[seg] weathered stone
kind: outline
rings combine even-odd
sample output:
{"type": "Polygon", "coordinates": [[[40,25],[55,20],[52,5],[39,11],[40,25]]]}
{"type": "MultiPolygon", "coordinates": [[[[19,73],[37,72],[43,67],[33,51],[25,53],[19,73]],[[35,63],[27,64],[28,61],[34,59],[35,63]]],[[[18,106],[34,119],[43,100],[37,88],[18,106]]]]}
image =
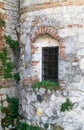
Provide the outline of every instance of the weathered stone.
{"type": "Polygon", "coordinates": [[[80,64],[80,69],[83,70],[84,70],[84,59],[81,59],[80,64]]]}
{"type": "Polygon", "coordinates": [[[56,98],[56,97],[53,93],[50,98],[51,101],[55,102],[56,98]]]}
{"type": "Polygon", "coordinates": [[[7,96],[6,95],[2,95],[2,101],[7,99],[7,96]]]}
{"type": "Polygon", "coordinates": [[[6,101],[3,102],[3,107],[8,107],[8,102],[6,101]]]}
{"type": "Polygon", "coordinates": [[[6,115],[5,113],[0,113],[0,119],[4,119],[6,115]]]}
{"type": "Polygon", "coordinates": [[[55,123],[54,128],[53,130],[62,130],[64,129],[60,127],[60,126],[56,124],[55,123]]]}
{"type": "Polygon", "coordinates": [[[53,110],[51,108],[48,108],[45,110],[45,114],[49,117],[53,116],[53,110]]]}
{"type": "Polygon", "coordinates": [[[48,120],[48,117],[47,116],[43,116],[42,118],[41,116],[41,122],[42,120],[43,124],[47,124],[48,120]]]}
{"type": "MultiPolygon", "coordinates": [[[[5,22],[6,27],[0,27],[0,50],[2,50],[5,44],[5,35],[11,35],[14,40],[19,39],[21,51],[20,56],[19,69],[21,77],[20,84],[16,85],[14,81],[8,79],[4,79],[3,73],[4,69],[1,68],[2,72],[0,70],[0,86],[2,87],[0,90],[0,96],[2,96],[0,102],[3,102],[3,106],[7,108],[6,95],[10,95],[8,96],[13,97],[19,93],[19,97],[21,97],[21,112],[23,113],[25,120],[32,124],[36,124],[43,127],[45,122],[49,124],[48,130],[53,130],[52,125],[57,122],[61,126],[63,126],[64,130],[83,130],[83,126],[80,125],[84,123],[84,117],[83,119],[84,111],[84,103],[83,105],[84,97],[84,57],[84,37],[83,39],[84,33],[84,0],[43,0],[44,1],[38,0],[33,1],[31,0],[24,0],[26,1],[20,0],[12,0],[14,1],[6,0],[0,0],[0,16],[5,22]],[[43,63],[42,49],[45,47],[59,47],[58,59],[59,57],[58,64],[58,76],[60,81],[61,90],[56,91],[56,90],[51,91],[41,88],[38,90],[32,89],[29,85],[39,80],[40,82],[43,79],[42,74],[44,74],[42,61],[43,63]],[[74,104],[73,109],[70,111],[60,112],[61,106],[65,101],[68,97],[74,104]],[[42,96],[42,100],[38,101],[37,98],[37,94],[39,94],[42,96]],[[23,92],[20,90],[23,88],[23,92]],[[41,110],[37,109],[41,107],[41,110]],[[42,117],[42,122],[40,121],[42,117]]],[[[9,51],[10,56],[13,62],[14,58],[11,51],[9,51]]],[[[62,129],[59,126],[58,129],[62,129]]]]}
{"type": "Polygon", "coordinates": [[[39,107],[37,110],[37,114],[38,116],[43,115],[43,111],[42,108],[39,107]]]}
{"type": "Polygon", "coordinates": [[[46,90],[45,88],[40,88],[39,91],[39,93],[44,94],[45,94],[46,90]]]}

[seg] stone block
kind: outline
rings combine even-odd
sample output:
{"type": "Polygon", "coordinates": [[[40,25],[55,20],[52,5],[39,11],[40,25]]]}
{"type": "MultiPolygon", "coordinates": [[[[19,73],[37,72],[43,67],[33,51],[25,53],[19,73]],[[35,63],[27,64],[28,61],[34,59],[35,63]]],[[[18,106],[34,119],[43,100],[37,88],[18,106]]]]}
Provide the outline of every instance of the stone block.
{"type": "Polygon", "coordinates": [[[8,102],[7,101],[3,101],[3,107],[8,107],[8,102]]]}
{"type": "Polygon", "coordinates": [[[7,98],[7,96],[6,95],[2,95],[2,101],[6,100],[7,98]]]}

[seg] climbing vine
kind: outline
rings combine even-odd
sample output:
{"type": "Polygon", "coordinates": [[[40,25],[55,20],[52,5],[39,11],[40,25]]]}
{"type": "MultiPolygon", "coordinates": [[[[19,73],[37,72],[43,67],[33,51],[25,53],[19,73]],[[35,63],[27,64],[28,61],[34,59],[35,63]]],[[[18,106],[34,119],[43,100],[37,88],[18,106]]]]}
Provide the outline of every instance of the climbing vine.
{"type": "MultiPolygon", "coordinates": [[[[0,64],[0,70],[3,70],[3,74],[4,78],[12,78],[13,77],[17,83],[18,83],[20,79],[20,75],[19,72],[17,72],[13,75],[12,71],[14,67],[17,67],[13,65],[15,64],[12,62],[11,63],[11,59],[12,58],[8,57],[8,51],[7,47],[4,47],[0,52],[0,57],[2,64],[1,66],[0,64]]],[[[12,36],[6,36],[6,42],[10,44],[10,46],[13,50],[14,53],[19,60],[18,55],[19,57],[19,51],[18,53],[19,49],[19,42],[17,41],[12,40],[11,37],[12,36]]],[[[19,64],[17,63],[19,62],[15,61],[16,64],[19,64]]]]}
{"type": "Polygon", "coordinates": [[[12,74],[13,64],[11,61],[10,57],[8,57],[7,52],[7,50],[8,52],[7,47],[4,47],[2,51],[0,51],[0,57],[2,64],[2,66],[0,66],[1,69],[3,67],[4,78],[12,78],[12,74]]]}
{"type": "Polygon", "coordinates": [[[13,52],[15,60],[14,63],[15,67],[17,67],[19,59],[20,51],[19,41],[17,40],[13,40],[11,36],[9,35],[4,37],[6,38],[6,43],[9,44],[9,45],[13,52]]]}

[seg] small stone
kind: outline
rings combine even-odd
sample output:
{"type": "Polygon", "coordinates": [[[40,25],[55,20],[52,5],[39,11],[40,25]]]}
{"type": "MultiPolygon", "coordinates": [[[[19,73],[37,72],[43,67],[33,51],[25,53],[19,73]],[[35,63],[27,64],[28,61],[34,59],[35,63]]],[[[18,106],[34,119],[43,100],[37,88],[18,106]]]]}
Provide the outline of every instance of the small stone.
{"type": "Polygon", "coordinates": [[[84,70],[84,57],[82,60],[81,58],[80,64],[81,65],[79,65],[81,70],[84,70]]]}
{"type": "Polygon", "coordinates": [[[64,97],[67,97],[68,96],[68,92],[67,91],[63,91],[63,93],[62,93],[64,97]]]}
{"type": "Polygon", "coordinates": [[[53,116],[53,112],[51,108],[48,108],[45,110],[45,114],[49,117],[53,116]]]}
{"type": "Polygon", "coordinates": [[[52,94],[50,99],[51,101],[55,101],[56,100],[56,96],[53,94],[52,94]]]}
{"type": "Polygon", "coordinates": [[[37,96],[37,100],[41,102],[42,102],[42,96],[38,94],[37,96]]]}
{"type": "Polygon", "coordinates": [[[39,91],[39,93],[44,94],[45,94],[46,90],[45,88],[40,88],[39,91]]]}
{"type": "Polygon", "coordinates": [[[3,102],[3,107],[8,107],[8,102],[6,101],[3,102]]]}
{"type": "Polygon", "coordinates": [[[79,105],[78,101],[77,103],[76,101],[73,105],[73,109],[77,108],[79,105]]]}
{"type": "Polygon", "coordinates": [[[7,96],[5,95],[2,96],[2,101],[6,100],[7,98],[7,96]]]}
{"type": "Polygon", "coordinates": [[[0,116],[1,119],[4,119],[6,115],[5,113],[1,113],[0,116]]]}
{"type": "Polygon", "coordinates": [[[47,116],[43,116],[42,118],[41,116],[41,122],[42,120],[43,124],[46,124],[48,121],[48,117],[47,116]]]}
{"type": "Polygon", "coordinates": [[[73,62],[72,65],[73,67],[77,67],[78,66],[78,62],[73,62]]]}
{"type": "Polygon", "coordinates": [[[31,98],[31,100],[35,102],[36,100],[37,102],[37,97],[35,93],[32,93],[31,98]]]}
{"type": "Polygon", "coordinates": [[[37,115],[40,115],[38,116],[43,115],[43,109],[39,107],[37,110],[37,115]]]}
{"type": "Polygon", "coordinates": [[[73,120],[72,119],[68,119],[67,123],[68,122],[69,123],[73,123],[73,120]]]}

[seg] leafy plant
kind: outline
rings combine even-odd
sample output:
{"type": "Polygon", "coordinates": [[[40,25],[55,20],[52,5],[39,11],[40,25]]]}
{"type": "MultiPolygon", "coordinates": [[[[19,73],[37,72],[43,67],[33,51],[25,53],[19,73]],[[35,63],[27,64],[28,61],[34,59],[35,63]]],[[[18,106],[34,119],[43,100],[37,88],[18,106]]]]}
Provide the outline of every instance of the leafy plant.
{"type": "Polygon", "coordinates": [[[6,43],[9,44],[9,45],[12,50],[14,55],[14,60],[15,58],[14,62],[15,68],[18,64],[20,52],[19,41],[17,40],[13,40],[11,36],[9,35],[4,37],[6,38],[6,43]],[[16,65],[16,63],[17,63],[17,64],[16,65]]]}
{"type": "Polygon", "coordinates": [[[6,37],[6,43],[10,45],[10,49],[11,47],[13,52],[16,56],[18,54],[19,50],[19,44],[18,40],[13,40],[10,35],[4,37],[6,37]]]}
{"type": "Polygon", "coordinates": [[[33,88],[37,88],[40,89],[38,88],[43,87],[47,89],[53,90],[54,89],[58,89],[59,83],[60,82],[51,82],[47,80],[48,81],[39,81],[37,82],[33,85],[32,86],[33,88]]]}
{"type": "Polygon", "coordinates": [[[5,46],[1,52],[0,50],[0,59],[2,60],[2,64],[5,65],[6,64],[7,56],[7,48],[5,46]]]}
{"type": "Polygon", "coordinates": [[[17,73],[14,74],[14,78],[16,81],[18,83],[20,79],[20,75],[18,71],[17,73]]]}
{"type": "Polygon", "coordinates": [[[0,26],[5,26],[5,21],[0,18],[0,26]]]}
{"type": "Polygon", "coordinates": [[[44,128],[46,129],[50,126],[48,124],[44,124],[44,128]]]}
{"type": "Polygon", "coordinates": [[[29,125],[25,123],[20,123],[20,121],[17,127],[17,130],[41,130],[41,128],[35,126],[29,125]]]}
{"type": "Polygon", "coordinates": [[[7,55],[7,51],[8,51],[6,47],[5,46],[1,52],[0,50],[0,58],[2,62],[3,69],[4,73],[4,78],[11,78],[12,76],[12,74],[13,64],[10,59],[7,55]]]}
{"type": "Polygon", "coordinates": [[[13,67],[12,61],[11,63],[10,61],[6,63],[4,70],[4,77],[7,78],[12,78],[12,74],[11,74],[13,67]]]}
{"type": "Polygon", "coordinates": [[[18,98],[9,98],[9,96],[7,100],[9,104],[7,108],[2,108],[2,113],[3,111],[6,115],[7,116],[3,119],[2,120],[2,126],[5,127],[9,126],[10,125],[16,125],[15,122],[16,121],[17,123],[19,116],[18,109],[19,105],[19,101],[18,98]]]}
{"type": "Polygon", "coordinates": [[[73,106],[72,100],[71,102],[69,99],[66,99],[66,103],[65,101],[61,106],[61,111],[64,112],[67,110],[67,111],[72,110],[73,106]]]}

